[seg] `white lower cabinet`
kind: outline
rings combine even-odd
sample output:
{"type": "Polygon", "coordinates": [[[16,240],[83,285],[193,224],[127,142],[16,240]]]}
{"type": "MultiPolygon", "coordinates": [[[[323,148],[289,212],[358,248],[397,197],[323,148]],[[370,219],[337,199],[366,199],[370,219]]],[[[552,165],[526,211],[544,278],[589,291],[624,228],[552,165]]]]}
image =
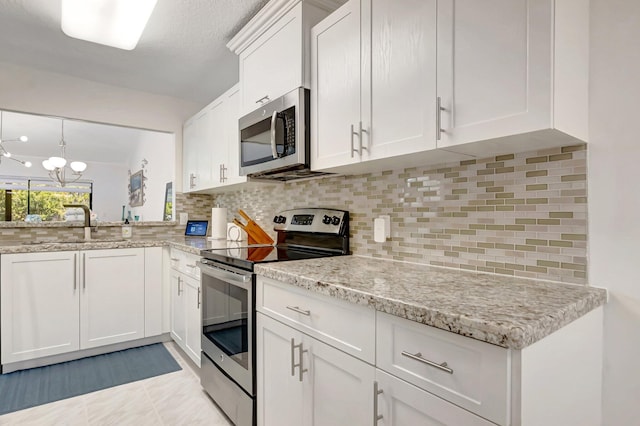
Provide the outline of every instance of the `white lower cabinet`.
{"type": "Polygon", "coordinates": [[[258,312],[257,317],[257,364],[258,424],[266,426],[303,425],[370,425],[373,421],[373,408],[372,389],[375,371],[374,367],[345,353],[258,312]]]}
{"type": "Polygon", "coordinates": [[[83,349],[96,347],[145,337],[144,333],[145,317],[144,305],[145,297],[144,274],[144,248],[131,248],[114,250],[110,249],[85,251],[81,253],[81,274],[82,288],[80,292],[80,344],[83,349]],[[113,273],[120,270],[120,274],[113,273]]]}
{"type": "Polygon", "coordinates": [[[413,385],[380,370],[376,370],[375,378],[377,387],[376,413],[378,417],[377,426],[408,426],[413,425],[430,426],[453,425],[476,426],[489,426],[494,424],[413,385]]]}
{"type": "MultiPolygon", "coordinates": [[[[1,364],[6,364],[67,353],[146,337],[145,332],[145,293],[156,296],[161,290],[161,282],[145,282],[145,248],[128,248],[124,249],[90,250],[11,254],[3,254],[0,259],[1,364]]],[[[159,330],[157,314],[149,324],[155,330],[159,330]]]]}
{"type": "Polygon", "coordinates": [[[196,365],[200,366],[201,354],[201,290],[199,274],[199,268],[195,267],[198,256],[172,250],[171,256],[173,265],[170,271],[171,312],[170,317],[170,332],[173,339],[178,345],[193,361],[196,365]]]}
{"type": "Polygon", "coordinates": [[[79,350],[79,294],[78,259],[79,255],[77,251],[63,251],[61,252],[21,254],[9,254],[0,256],[0,286],[1,360],[3,364],[59,354],[79,350]]]}
{"type": "Polygon", "coordinates": [[[347,302],[258,276],[257,283],[257,383],[258,425],[373,425],[384,426],[444,425],[452,426],[506,425],[523,426],[554,425],[600,425],[602,350],[602,307],[594,310],[538,341],[520,350],[504,348],[347,302]]]}

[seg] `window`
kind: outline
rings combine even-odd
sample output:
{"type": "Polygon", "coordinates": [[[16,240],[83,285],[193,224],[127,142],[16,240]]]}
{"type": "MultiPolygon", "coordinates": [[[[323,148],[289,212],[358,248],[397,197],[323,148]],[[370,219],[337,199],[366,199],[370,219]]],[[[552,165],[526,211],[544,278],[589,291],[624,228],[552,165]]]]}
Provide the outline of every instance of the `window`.
{"type": "Polygon", "coordinates": [[[79,181],[64,187],[56,186],[51,180],[43,178],[34,178],[3,176],[0,179],[0,221],[24,221],[27,215],[39,215],[43,221],[63,221],[65,217],[65,209],[64,204],[83,204],[92,208],[92,197],[93,183],[89,181],[79,181]]]}

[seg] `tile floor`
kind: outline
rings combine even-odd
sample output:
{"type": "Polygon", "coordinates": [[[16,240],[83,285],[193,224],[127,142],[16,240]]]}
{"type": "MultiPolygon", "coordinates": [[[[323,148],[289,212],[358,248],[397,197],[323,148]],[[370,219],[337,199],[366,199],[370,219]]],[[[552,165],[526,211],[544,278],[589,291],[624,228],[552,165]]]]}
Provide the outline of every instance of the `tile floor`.
{"type": "Polygon", "coordinates": [[[196,368],[172,341],[164,344],[183,370],[63,400],[0,416],[0,425],[30,425],[37,426],[60,425],[133,425],[137,426],[184,425],[230,426],[231,424],[201,388],[196,368]]]}

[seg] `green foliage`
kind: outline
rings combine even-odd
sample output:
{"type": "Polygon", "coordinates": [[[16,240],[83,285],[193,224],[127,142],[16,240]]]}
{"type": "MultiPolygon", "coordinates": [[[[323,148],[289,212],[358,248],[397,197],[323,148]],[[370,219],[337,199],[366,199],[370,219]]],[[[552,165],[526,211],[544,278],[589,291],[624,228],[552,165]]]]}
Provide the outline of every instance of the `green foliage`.
{"type": "MultiPolygon", "coordinates": [[[[89,205],[89,193],[82,193],[43,191],[13,190],[11,195],[12,197],[12,221],[22,221],[26,218],[27,214],[36,214],[40,215],[43,221],[59,221],[64,220],[64,214],[66,209],[62,204],[82,204],[89,205]],[[27,205],[27,199],[30,195],[29,205],[27,205]]],[[[4,190],[2,198],[3,203],[2,206],[4,211],[4,190]]]]}

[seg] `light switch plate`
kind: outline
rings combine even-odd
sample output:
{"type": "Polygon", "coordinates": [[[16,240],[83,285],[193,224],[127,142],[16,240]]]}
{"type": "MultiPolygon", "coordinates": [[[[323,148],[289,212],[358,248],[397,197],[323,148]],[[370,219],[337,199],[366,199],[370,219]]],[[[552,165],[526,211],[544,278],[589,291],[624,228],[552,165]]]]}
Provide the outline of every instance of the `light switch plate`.
{"type": "Polygon", "coordinates": [[[182,225],[186,225],[188,221],[188,213],[184,212],[186,213],[180,213],[179,218],[179,224],[182,225]]]}

